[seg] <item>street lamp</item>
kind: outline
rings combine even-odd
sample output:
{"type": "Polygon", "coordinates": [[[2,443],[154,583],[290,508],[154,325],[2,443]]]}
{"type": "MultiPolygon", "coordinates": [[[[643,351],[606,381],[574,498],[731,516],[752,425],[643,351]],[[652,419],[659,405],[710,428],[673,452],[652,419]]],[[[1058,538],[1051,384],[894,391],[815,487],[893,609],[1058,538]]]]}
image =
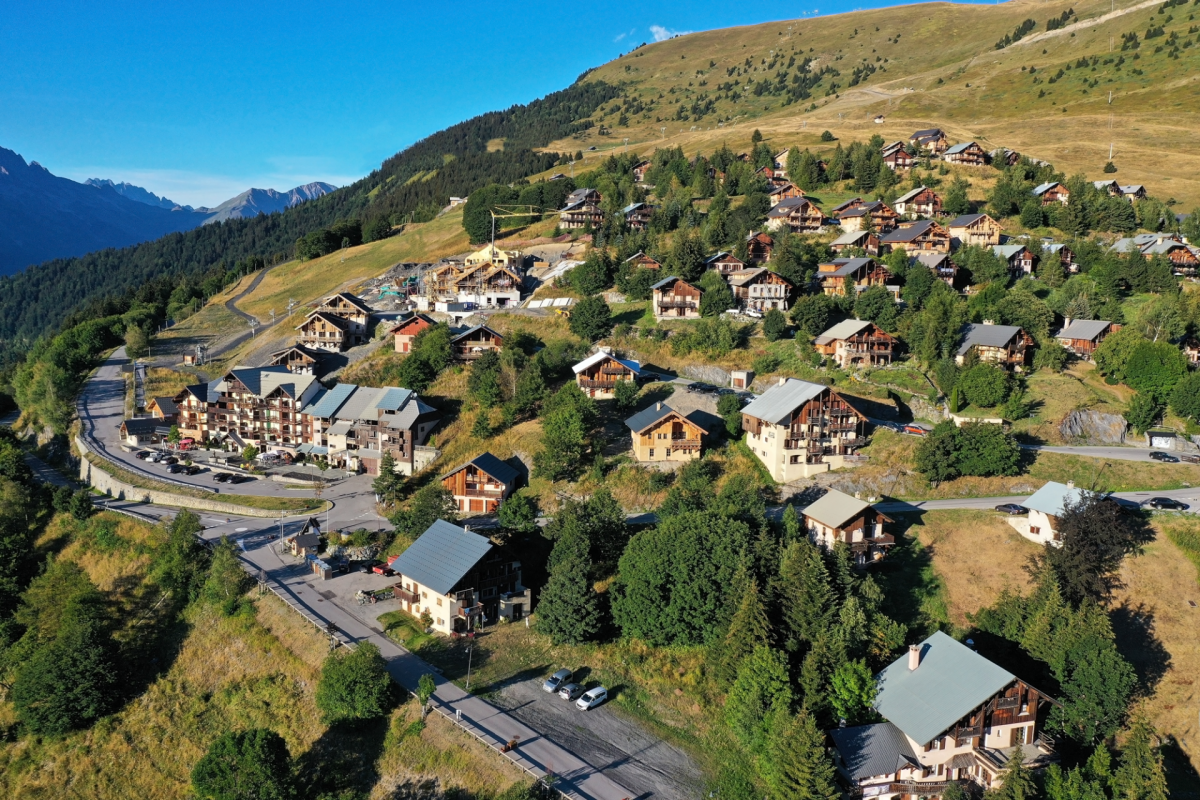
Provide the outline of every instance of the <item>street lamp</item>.
{"type": "Polygon", "coordinates": [[[470,679],[471,669],[473,650],[473,645],[468,645],[468,671],[466,681],[466,685],[465,690],[469,693],[470,679]]]}

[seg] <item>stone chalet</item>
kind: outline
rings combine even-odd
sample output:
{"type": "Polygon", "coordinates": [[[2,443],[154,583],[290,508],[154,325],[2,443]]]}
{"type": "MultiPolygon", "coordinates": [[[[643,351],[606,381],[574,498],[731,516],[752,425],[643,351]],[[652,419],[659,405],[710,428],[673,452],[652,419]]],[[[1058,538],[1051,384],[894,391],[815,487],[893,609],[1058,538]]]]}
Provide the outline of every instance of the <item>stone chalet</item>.
{"type": "Polygon", "coordinates": [[[868,320],[851,319],[838,323],[815,338],[814,347],[817,352],[831,359],[842,369],[870,366],[882,366],[892,363],[898,340],[868,320]]]}
{"type": "Polygon", "coordinates": [[[838,541],[847,544],[854,555],[857,564],[863,565],[882,559],[895,541],[894,537],[884,531],[885,524],[895,522],[870,504],[842,492],[831,489],[803,510],[804,524],[811,541],[826,550],[832,549],[838,541]]]}
{"type": "Polygon", "coordinates": [[[874,708],[885,722],[829,730],[835,750],[835,763],[840,777],[852,795],[886,800],[940,796],[952,781],[973,783],[983,790],[998,787],[1012,757],[1018,757],[1033,771],[1056,761],[1053,741],[1043,732],[1051,706],[1058,702],[939,630],[877,674],[874,708]]]}
{"type": "Polygon", "coordinates": [[[697,287],[675,276],[670,276],[652,286],[652,301],[655,318],[660,320],[667,319],[700,319],[700,302],[702,291],[697,287]]]}
{"type": "Polygon", "coordinates": [[[1109,334],[1121,329],[1121,326],[1108,321],[1098,320],[1077,320],[1065,319],[1063,328],[1054,336],[1062,346],[1077,356],[1090,361],[1096,349],[1109,334]]]}
{"type": "Polygon", "coordinates": [[[1033,339],[1019,327],[985,323],[979,324],[966,324],[963,329],[963,339],[956,353],[956,361],[960,366],[964,364],[969,354],[973,349],[981,362],[995,364],[1010,370],[1021,372],[1029,364],[1033,349],[1033,339]]]}
{"type": "Polygon", "coordinates": [[[963,214],[948,223],[948,227],[951,238],[956,241],[955,247],[973,245],[990,247],[1001,244],[1001,226],[996,221],[986,214],[963,214]]]}
{"type": "Polygon", "coordinates": [[[773,309],[787,312],[790,302],[790,295],[794,288],[790,281],[782,276],[763,267],[757,267],[726,275],[738,308],[763,312],[773,309]]]}
{"type": "Polygon", "coordinates": [[[618,358],[606,350],[600,350],[572,367],[575,374],[577,386],[590,397],[597,399],[612,399],[615,395],[616,382],[625,381],[636,382],[641,373],[640,362],[618,358]]]}
{"type": "Polygon", "coordinates": [[[631,432],[633,453],[636,460],[644,463],[690,461],[701,457],[705,437],[710,433],[710,423],[702,419],[702,412],[694,412],[685,416],[665,403],[659,402],[628,418],[625,422],[631,432]]]}
{"type": "Polygon", "coordinates": [[[906,193],[895,200],[893,204],[896,213],[913,218],[920,216],[925,217],[934,217],[942,214],[942,202],[940,197],[931,189],[921,186],[906,193]]]}
{"type": "Polygon", "coordinates": [[[480,622],[500,619],[519,620],[529,613],[530,592],[522,584],[521,563],[503,548],[495,545],[488,539],[440,519],[433,524],[390,565],[398,577],[393,592],[403,611],[419,618],[427,613],[433,630],[446,635],[463,634],[476,628],[480,622]]]}
{"type": "Polygon", "coordinates": [[[521,476],[519,471],[505,461],[498,458],[489,452],[485,452],[441,477],[441,483],[452,495],[460,513],[465,514],[481,513],[486,514],[495,513],[516,488],[521,476]]]}
{"type": "Polygon", "coordinates": [[[396,325],[392,331],[394,337],[396,353],[410,353],[413,342],[420,332],[437,324],[435,320],[423,313],[416,313],[396,325]]]}
{"type": "Polygon", "coordinates": [[[951,235],[948,230],[933,220],[923,220],[919,221],[899,222],[897,228],[880,237],[881,249],[896,250],[903,250],[910,254],[926,252],[948,254],[951,249],[951,235]]]}
{"type": "Polygon", "coordinates": [[[858,461],[857,450],[867,444],[867,418],[830,387],[790,378],[780,378],[779,382],[742,409],[742,427],[746,434],[747,445],[776,481],[785,483],[843,467],[858,461]]]}

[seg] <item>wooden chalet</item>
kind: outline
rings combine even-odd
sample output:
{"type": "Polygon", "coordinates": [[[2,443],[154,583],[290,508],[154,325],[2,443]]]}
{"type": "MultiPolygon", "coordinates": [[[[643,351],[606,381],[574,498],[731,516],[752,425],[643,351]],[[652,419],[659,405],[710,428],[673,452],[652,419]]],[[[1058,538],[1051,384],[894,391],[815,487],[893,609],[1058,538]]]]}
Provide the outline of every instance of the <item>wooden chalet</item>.
{"type": "Polygon", "coordinates": [[[998,148],[988,153],[994,165],[997,163],[1007,166],[1013,166],[1019,162],[1021,158],[1021,154],[1017,151],[1006,148],[998,148]]]}
{"type": "Polygon", "coordinates": [[[323,351],[310,349],[301,344],[297,344],[282,350],[272,353],[269,358],[268,366],[282,366],[295,374],[314,375],[318,363],[323,351]]]}
{"type": "Polygon", "coordinates": [[[524,282],[523,276],[514,268],[485,264],[463,272],[453,286],[459,302],[470,302],[482,307],[500,308],[518,305],[520,301],[524,282]]]}
{"type": "Polygon", "coordinates": [[[1194,367],[1200,364],[1200,338],[1193,336],[1188,336],[1182,343],[1182,349],[1190,364],[1194,367]]]}
{"type": "Polygon", "coordinates": [[[837,543],[844,543],[849,547],[856,563],[862,565],[881,560],[895,541],[894,536],[885,532],[885,525],[894,523],[893,519],[884,514],[875,507],[858,498],[833,489],[831,489],[803,510],[805,528],[811,541],[823,550],[832,550],[837,543]]]}
{"type": "Polygon", "coordinates": [[[943,796],[953,781],[970,797],[998,788],[1015,757],[1030,773],[1056,762],[1054,740],[1044,732],[1051,706],[1059,704],[1052,698],[976,652],[974,648],[939,631],[917,644],[875,676],[874,710],[883,721],[865,725],[840,727],[827,732],[834,745],[834,764],[850,796],[889,799],[943,796]]]}
{"type": "Polygon", "coordinates": [[[880,252],[880,236],[873,232],[859,230],[842,234],[829,245],[836,256],[845,256],[854,251],[860,251],[868,256],[878,256],[880,252]]]}
{"type": "Polygon", "coordinates": [[[767,165],[756,170],[756,174],[761,175],[767,183],[769,189],[773,189],[781,187],[785,185],[789,182],[786,174],[786,170],[777,169],[772,165],[767,165]]]}
{"type": "Polygon", "coordinates": [[[907,222],[899,222],[895,229],[880,237],[880,246],[882,250],[903,250],[911,255],[917,253],[950,253],[952,241],[950,231],[931,219],[907,222]]]}
{"type": "Polygon", "coordinates": [[[847,281],[853,286],[856,292],[877,285],[887,285],[893,277],[881,263],[872,258],[857,257],[855,258],[839,258],[829,262],[819,264],[816,277],[820,284],[823,294],[831,296],[847,295],[847,281]]]}
{"type": "Polygon", "coordinates": [[[603,222],[604,214],[598,203],[587,200],[581,200],[565,207],[560,211],[559,220],[559,227],[565,229],[581,229],[589,227],[595,228],[600,226],[603,222]]]}
{"type": "Polygon", "coordinates": [[[942,202],[940,196],[931,189],[922,186],[908,192],[896,199],[893,205],[897,214],[904,215],[910,218],[940,216],[942,212],[942,202]]]}
{"type": "Polygon", "coordinates": [[[961,215],[950,221],[947,226],[952,240],[957,240],[956,247],[973,245],[989,247],[1001,244],[1001,226],[987,214],[974,213],[961,215]]]}
{"type": "Polygon", "coordinates": [[[855,206],[841,213],[838,218],[839,223],[843,230],[848,232],[867,229],[871,229],[878,232],[886,232],[895,229],[899,215],[889,206],[881,201],[872,201],[855,206]]]}
{"type": "Polygon", "coordinates": [[[335,352],[340,352],[349,348],[351,339],[347,332],[348,324],[343,318],[323,311],[314,311],[297,327],[299,343],[307,348],[335,352]]]}
{"type": "Polygon", "coordinates": [[[962,340],[956,354],[956,363],[961,366],[966,362],[968,355],[973,352],[980,362],[995,364],[1009,370],[1020,372],[1032,361],[1034,340],[1018,326],[997,325],[985,322],[981,324],[968,324],[964,326],[962,340]]]}
{"type": "Polygon", "coordinates": [[[702,292],[699,288],[674,276],[670,276],[652,286],[652,299],[655,318],[660,320],[667,319],[700,319],[700,301],[702,292]]]}
{"type": "Polygon", "coordinates": [[[790,305],[790,296],[795,287],[784,277],[763,267],[757,267],[726,275],[726,279],[730,286],[736,302],[740,308],[764,313],[772,309],[786,311],[790,305]]]}
{"type": "Polygon", "coordinates": [[[1183,274],[1190,275],[1195,274],[1200,263],[1200,257],[1197,249],[1178,240],[1170,239],[1163,239],[1141,250],[1146,258],[1165,257],[1171,264],[1174,269],[1183,274]]]}
{"type": "Polygon", "coordinates": [[[910,169],[916,161],[915,157],[909,153],[902,142],[896,142],[883,148],[882,155],[883,163],[891,169],[897,172],[910,169]]]}
{"type": "Polygon", "coordinates": [[[773,249],[773,238],[765,232],[756,232],[752,231],[746,236],[747,254],[747,262],[758,264],[764,263],[770,260],[773,249]]]}
{"type": "Polygon", "coordinates": [[[1030,249],[1020,244],[994,245],[992,249],[994,255],[1002,259],[1007,263],[1010,274],[1017,278],[1025,276],[1032,276],[1037,259],[1030,249]]]}
{"type": "Polygon", "coordinates": [[[452,357],[457,361],[472,361],[489,351],[500,351],[502,347],[503,336],[486,325],[477,325],[452,337],[451,342],[452,357]]]}
{"type": "Polygon", "coordinates": [[[1103,180],[1101,181],[1094,181],[1093,185],[1098,189],[1105,192],[1114,197],[1123,197],[1131,201],[1146,198],[1147,194],[1144,185],[1121,185],[1115,180],[1103,180]]]}
{"type": "Polygon", "coordinates": [[[870,321],[853,319],[839,322],[815,338],[814,349],[844,369],[885,366],[893,362],[899,341],[870,321]]]}
{"type": "Polygon", "coordinates": [[[632,203],[621,210],[627,225],[630,230],[639,231],[645,230],[649,224],[653,214],[655,207],[645,203],[632,203]]]}
{"type": "Polygon", "coordinates": [[[856,463],[857,449],[867,444],[867,418],[838,393],[827,386],[789,378],[780,378],[777,383],[742,409],[742,426],[747,435],[746,444],[768,470],[774,480],[785,483],[856,463]]]}
{"type": "Polygon", "coordinates": [[[632,360],[618,358],[607,350],[601,350],[573,366],[576,382],[580,389],[590,397],[597,399],[612,399],[615,395],[616,383],[624,381],[636,382],[641,373],[640,363],[632,360]]]}
{"type": "Polygon", "coordinates": [[[938,128],[931,128],[917,131],[912,134],[909,141],[919,150],[927,151],[935,155],[943,152],[947,149],[948,141],[945,132],[938,128]]]}
{"type": "Polygon", "coordinates": [[[705,268],[708,270],[714,270],[723,276],[742,271],[748,267],[746,263],[729,252],[723,251],[705,259],[705,268]]]}
{"type": "Polygon", "coordinates": [[[854,197],[834,207],[828,215],[832,218],[838,218],[847,211],[862,205],[864,201],[859,197],[854,197]]]}
{"type": "Polygon", "coordinates": [[[145,411],[163,424],[169,425],[175,423],[179,417],[179,409],[173,397],[165,397],[153,397],[145,406],[145,411]]]}
{"type": "Polygon", "coordinates": [[[625,260],[624,264],[628,265],[629,269],[641,268],[645,269],[660,270],[662,267],[661,263],[642,252],[639,252],[625,260]]]}
{"type": "Polygon", "coordinates": [[[987,164],[987,154],[975,141],[960,143],[946,149],[942,155],[943,160],[949,163],[971,166],[982,166],[987,164]]]}
{"type": "Polygon", "coordinates": [[[510,464],[498,458],[489,452],[485,452],[442,476],[441,483],[451,494],[461,514],[491,514],[497,512],[504,500],[508,498],[517,487],[521,473],[510,464]]]}
{"type": "Polygon", "coordinates": [[[653,168],[652,162],[648,160],[644,160],[636,164],[632,169],[632,174],[635,182],[640,183],[645,183],[647,173],[653,168]]]}
{"type": "Polygon", "coordinates": [[[1057,203],[1064,206],[1069,202],[1070,193],[1066,186],[1058,182],[1047,182],[1039,185],[1032,190],[1033,196],[1039,199],[1043,207],[1049,206],[1057,203]]]}
{"type": "Polygon", "coordinates": [[[784,199],[768,212],[767,219],[767,227],[772,230],[778,230],[787,229],[795,233],[810,233],[819,231],[825,225],[825,216],[818,206],[806,197],[784,199]]]}
{"type": "Polygon", "coordinates": [[[424,314],[416,313],[396,325],[393,329],[395,344],[395,353],[411,353],[412,343],[420,332],[437,324],[435,320],[424,314]]]}
{"type": "Polygon", "coordinates": [[[626,419],[626,426],[631,430],[633,454],[636,460],[643,463],[689,461],[701,458],[705,438],[710,432],[705,424],[701,424],[699,412],[686,416],[665,403],[659,402],[626,419]]]}
{"type": "Polygon", "coordinates": [[[442,296],[454,293],[454,288],[457,281],[465,271],[464,264],[452,261],[440,264],[425,271],[421,277],[426,293],[436,296],[442,296]]]}
{"type": "Polygon", "coordinates": [[[1061,265],[1065,272],[1072,273],[1078,272],[1079,266],[1075,259],[1075,255],[1071,249],[1065,244],[1050,243],[1042,245],[1042,259],[1056,259],[1061,265]]]}
{"type": "Polygon", "coordinates": [[[768,195],[773,206],[784,200],[797,198],[805,196],[805,192],[793,183],[789,181],[781,185],[772,188],[768,195]]]}
{"type": "Polygon", "coordinates": [[[957,290],[961,289],[963,282],[960,278],[960,271],[949,255],[945,253],[939,253],[921,252],[909,257],[909,270],[919,265],[923,266],[931,270],[937,278],[945,283],[951,288],[957,290]]]}
{"type": "Polygon", "coordinates": [[[1096,349],[1109,334],[1121,329],[1121,326],[1108,321],[1098,320],[1077,320],[1065,319],[1063,328],[1054,336],[1062,346],[1080,358],[1090,361],[1096,349]]]}

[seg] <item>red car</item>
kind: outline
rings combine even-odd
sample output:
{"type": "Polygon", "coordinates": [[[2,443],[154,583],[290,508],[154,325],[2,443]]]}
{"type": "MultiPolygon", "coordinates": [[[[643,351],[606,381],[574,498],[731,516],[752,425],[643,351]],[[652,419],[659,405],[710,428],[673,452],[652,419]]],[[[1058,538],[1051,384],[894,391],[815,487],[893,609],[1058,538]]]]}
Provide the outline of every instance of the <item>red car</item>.
{"type": "Polygon", "coordinates": [[[391,567],[384,563],[379,561],[374,561],[367,565],[368,570],[373,573],[386,576],[394,576],[395,572],[391,567]]]}

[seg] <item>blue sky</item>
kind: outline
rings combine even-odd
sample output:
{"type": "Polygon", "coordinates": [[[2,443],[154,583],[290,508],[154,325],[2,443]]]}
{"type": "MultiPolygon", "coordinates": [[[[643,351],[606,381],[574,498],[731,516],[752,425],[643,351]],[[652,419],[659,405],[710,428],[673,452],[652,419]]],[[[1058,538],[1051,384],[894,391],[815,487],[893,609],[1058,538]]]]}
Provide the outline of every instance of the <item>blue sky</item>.
{"type": "Polygon", "coordinates": [[[683,32],[863,8],[863,2],[813,3],[809,8],[712,0],[673,2],[614,0],[592,5],[543,2],[378,3],[254,2],[167,3],[8,0],[0,22],[0,145],[76,181],[96,177],[130,181],[181,203],[211,206],[249,187],[285,189],[316,179],[346,185],[420,137],[481,112],[523,102],[570,84],[580,72],[614,58],[639,43],[683,32]]]}

